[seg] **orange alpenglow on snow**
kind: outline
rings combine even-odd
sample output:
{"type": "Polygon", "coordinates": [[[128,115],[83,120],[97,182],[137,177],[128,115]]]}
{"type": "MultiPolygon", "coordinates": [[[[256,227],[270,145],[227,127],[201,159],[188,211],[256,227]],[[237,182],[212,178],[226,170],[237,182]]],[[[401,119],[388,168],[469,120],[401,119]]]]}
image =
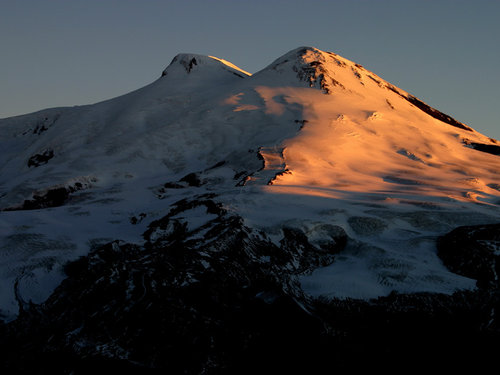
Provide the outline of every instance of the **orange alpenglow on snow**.
{"type": "MultiPolygon", "coordinates": [[[[496,142],[432,108],[359,65],[337,55],[312,48],[303,48],[292,51],[252,77],[251,91],[228,98],[226,103],[234,105],[234,111],[261,109],[266,114],[277,118],[286,116],[287,112],[295,110],[303,123],[301,130],[274,146],[282,160],[280,168],[287,170],[275,178],[268,191],[299,194],[344,197],[348,191],[387,195],[410,194],[450,198],[467,201],[496,202],[499,195],[497,183],[499,179],[498,157],[476,150],[466,149],[469,144],[484,145],[500,149],[496,142]],[[309,87],[285,80],[288,72],[296,72],[309,87]],[[255,104],[255,93],[259,95],[260,107],[255,104]]],[[[262,153],[265,160],[265,170],[275,168],[276,154],[262,153]]]]}

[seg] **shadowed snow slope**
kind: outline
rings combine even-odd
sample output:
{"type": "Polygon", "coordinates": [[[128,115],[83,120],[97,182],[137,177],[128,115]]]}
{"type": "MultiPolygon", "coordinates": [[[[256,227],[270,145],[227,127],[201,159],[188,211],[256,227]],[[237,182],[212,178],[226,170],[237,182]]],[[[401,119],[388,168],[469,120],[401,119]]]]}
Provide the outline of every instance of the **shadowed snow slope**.
{"type": "MultiPolygon", "coordinates": [[[[156,82],[128,94],[93,105],[49,109],[31,114],[0,120],[0,210],[0,312],[6,320],[14,317],[25,302],[43,302],[63,278],[62,265],[102,244],[116,239],[141,244],[142,234],[150,223],[166,214],[174,202],[207,194],[243,220],[249,228],[260,230],[276,243],[283,237],[283,228],[300,228],[312,242],[322,239],[324,224],[342,226],[350,240],[331,265],[296,276],[303,294],[312,297],[368,299],[388,295],[391,291],[452,293],[457,290],[475,288],[475,280],[448,271],[436,255],[435,238],[460,225],[493,223],[499,220],[500,177],[498,143],[433,108],[362,67],[338,55],[303,46],[284,55],[253,76],[223,59],[192,54],[178,54],[156,82]]],[[[203,225],[205,212],[197,212],[182,218],[192,227],[203,225]]]]}

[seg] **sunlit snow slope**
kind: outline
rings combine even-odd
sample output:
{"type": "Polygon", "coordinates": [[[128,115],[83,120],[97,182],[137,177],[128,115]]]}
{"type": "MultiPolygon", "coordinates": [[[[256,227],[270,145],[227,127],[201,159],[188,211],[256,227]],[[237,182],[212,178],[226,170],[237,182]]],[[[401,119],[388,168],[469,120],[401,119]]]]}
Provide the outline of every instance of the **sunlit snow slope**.
{"type": "MultiPolygon", "coordinates": [[[[63,263],[87,253],[91,248],[115,239],[138,242],[150,222],[166,214],[174,201],[210,193],[229,210],[244,218],[246,225],[263,231],[278,242],[283,226],[302,228],[311,242],[322,240],[324,223],[342,226],[349,235],[348,245],[332,265],[301,276],[300,285],[307,296],[369,298],[386,295],[392,291],[410,292],[427,291],[445,293],[475,286],[475,281],[449,272],[436,255],[435,238],[459,225],[499,222],[500,185],[499,144],[397,88],[360,65],[329,52],[303,46],[286,54],[253,76],[223,59],[191,54],[178,55],[155,82],[129,94],[93,105],[50,109],[31,114],[0,120],[0,235],[0,311],[7,320],[15,316],[26,301],[43,302],[63,278],[63,263]]],[[[209,219],[209,213],[196,211],[183,219],[193,227],[209,219]]]]}

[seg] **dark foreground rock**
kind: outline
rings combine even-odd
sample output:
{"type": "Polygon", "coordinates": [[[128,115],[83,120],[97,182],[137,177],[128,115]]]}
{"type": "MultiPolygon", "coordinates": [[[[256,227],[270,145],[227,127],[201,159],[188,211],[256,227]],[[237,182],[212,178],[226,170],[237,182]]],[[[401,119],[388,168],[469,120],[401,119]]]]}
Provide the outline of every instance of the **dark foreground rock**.
{"type": "Polygon", "coordinates": [[[33,192],[31,199],[24,200],[23,203],[5,208],[0,210],[1,211],[33,210],[62,206],[66,204],[73,194],[81,190],[84,190],[90,187],[92,182],[97,181],[93,178],[90,178],[88,182],[75,182],[71,184],[61,185],[48,188],[44,190],[33,192]]]}
{"type": "Polygon", "coordinates": [[[438,254],[445,264],[452,272],[477,280],[478,286],[490,289],[498,289],[500,286],[500,281],[498,276],[500,273],[500,224],[489,224],[491,225],[471,226],[465,226],[457,228],[438,240],[438,254]]]}
{"type": "Polygon", "coordinates": [[[333,237],[319,246],[310,243],[306,234],[297,228],[285,228],[279,245],[270,241],[266,236],[245,226],[239,217],[230,215],[208,196],[194,201],[180,201],[167,216],[153,223],[144,235],[146,243],[142,246],[115,241],[66,266],[68,277],[44,304],[25,306],[17,320],[7,325],[0,325],[0,348],[4,373],[53,374],[123,373],[152,374],[317,374],[343,373],[361,369],[405,372],[415,369],[479,369],[496,363],[500,345],[497,315],[500,308],[498,289],[492,287],[446,295],[421,293],[409,295],[396,294],[370,301],[309,299],[301,293],[295,277],[332,262],[345,244],[347,238],[341,228],[327,228],[333,237]],[[211,219],[195,229],[179,215],[202,207],[211,219]]]}

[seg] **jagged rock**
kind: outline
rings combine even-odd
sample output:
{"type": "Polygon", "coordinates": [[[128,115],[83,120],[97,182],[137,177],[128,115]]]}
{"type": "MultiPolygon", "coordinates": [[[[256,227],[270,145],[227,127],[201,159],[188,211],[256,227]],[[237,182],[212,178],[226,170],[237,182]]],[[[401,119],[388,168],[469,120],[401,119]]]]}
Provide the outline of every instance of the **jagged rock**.
{"type": "Polygon", "coordinates": [[[66,204],[71,197],[71,194],[89,187],[91,182],[95,182],[95,179],[91,178],[88,182],[84,183],[80,182],[76,182],[68,185],[62,185],[56,186],[43,190],[34,192],[31,199],[24,200],[22,204],[5,208],[1,211],[33,210],[54,207],[58,207],[66,204]]]}
{"type": "MultiPolygon", "coordinates": [[[[27,309],[8,329],[7,336],[15,334],[18,339],[17,358],[58,358],[63,354],[80,361],[61,364],[72,367],[83,363],[120,363],[127,368],[154,369],[167,369],[174,373],[229,373],[244,371],[243,365],[254,353],[273,361],[270,366],[278,366],[275,355],[288,357],[297,350],[283,339],[296,341],[295,331],[312,339],[320,330],[321,324],[303,310],[294,300],[301,297],[293,287],[293,276],[333,262],[332,252],[319,249],[309,243],[306,235],[298,229],[284,228],[280,247],[244,226],[240,218],[229,215],[220,205],[209,199],[182,201],[165,217],[152,223],[144,235],[146,242],[145,247],[115,241],[99,248],[66,267],[67,278],[44,304],[27,309]],[[187,224],[175,217],[184,212],[201,206],[216,217],[203,227],[190,232],[187,224]],[[273,300],[261,298],[264,294],[273,295],[273,300]],[[271,342],[286,346],[272,348],[271,342]],[[264,353],[263,348],[272,349],[276,352],[264,353]],[[306,332],[307,327],[314,327],[312,332],[306,332]]],[[[342,241],[338,241],[335,252],[342,250],[342,241]]],[[[265,362],[257,360],[258,366],[264,366],[265,362]]],[[[54,364],[44,363],[50,369],[54,364]]]]}
{"type": "MultiPolygon", "coordinates": [[[[464,139],[463,141],[465,145],[476,150],[488,153],[495,155],[500,155],[500,146],[496,144],[486,144],[475,142],[473,142],[467,139],[464,139]]],[[[492,140],[493,143],[496,143],[496,140],[492,140]]]]}
{"type": "Polygon", "coordinates": [[[178,181],[182,182],[186,182],[189,186],[199,187],[202,184],[196,173],[191,173],[183,177],[178,181]]]}
{"type": "Polygon", "coordinates": [[[30,157],[27,163],[28,167],[37,167],[48,163],[48,161],[54,157],[54,151],[50,149],[46,150],[40,154],[36,154],[30,157]]]}
{"type": "MultiPolygon", "coordinates": [[[[239,218],[230,215],[211,198],[181,202],[165,217],[152,223],[145,234],[146,244],[141,246],[115,241],[97,249],[66,267],[67,278],[45,304],[27,307],[18,319],[9,325],[0,325],[0,350],[7,356],[3,367],[11,372],[42,373],[84,373],[114,369],[134,373],[204,374],[298,373],[320,373],[331,370],[333,365],[337,371],[379,369],[406,366],[453,370],[473,365],[476,370],[493,364],[500,346],[498,339],[497,313],[500,303],[499,295],[485,290],[458,292],[452,295],[430,293],[394,294],[368,301],[348,299],[307,299],[294,287],[293,276],[332,260],[311,243],[304,232],[295,228],[283,228],[283,238],[278,246],[243,225],[239,218]],[[176,218],[178,214],[201,206],[217,215],[203,230],[190,231],[176,218]],[[174,229],[164,236],[152,235],[167,228],[174,219],[174,229]],[[200,232],[206,233],[202,240],[200,232]]],[[[316,228],[338,239],[338,247],[333,252],[339,252],[345,235],[340,228],[316,228]]]]}
{"type": "Polygon", "coordinates": [[[500,282],[498,276],[500,272],[500,224],[490,224],[492,225],[470,226],[459,227],[438,239],[438,254],[448,268],[452,271],[461,275],[477,280],[478,286],[485,288],[500,288],[500,282]]]}

